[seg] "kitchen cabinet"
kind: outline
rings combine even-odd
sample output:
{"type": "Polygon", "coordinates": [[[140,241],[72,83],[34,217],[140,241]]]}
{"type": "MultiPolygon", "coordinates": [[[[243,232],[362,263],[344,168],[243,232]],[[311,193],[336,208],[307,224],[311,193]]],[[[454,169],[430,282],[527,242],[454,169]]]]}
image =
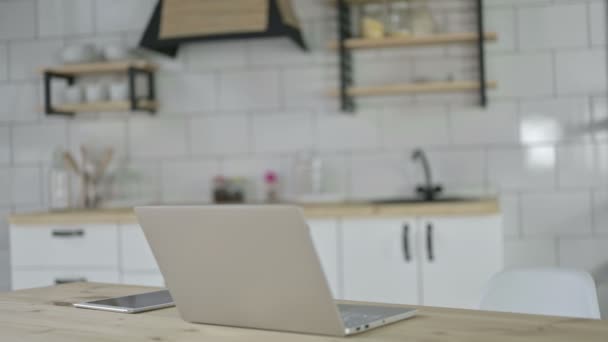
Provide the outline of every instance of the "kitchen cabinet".
{"type": "Polygon", "coordinates": [[[385,302],[405,304],[417,304],[419,300],[419,284],[418,267],[419,257],[416,253],[415,238],[416,218],[405,218],[403,219],[367,219],[345,220],[341,224],[343,256],[342,258],[344,286],[344,299],[377,302],[385,302]]]}
{"type": "Polygon", "coordinates": [[[503,249],[501,222],[499,215],[472,217],[407,217],[396,219],[344,220],[341,225],[343,250],[342,265],[344,284],[344,299],[406,304],[412,304],[464,308],[476,308],[483,288],[491,276],[503,269],[503,249]]]}
{"type": "MultiPolygon", "coordinates": [[[[376,216],[370,215],[351,217],[346,215],[333,218],[319,218],[307,220],[312,241],[333,296],[338,299],[465,308],[474,308],[488,279],[503,268],[503,241],[500,215],[496,213],[488,214],[462,214],[447,216],[418,216],[391,212],[376,216]]],[[[11,265],[13,290],[81,280],[154,286],[164,286],[164,280],[140,226],[136,223],[74,225],[11,224],[11,265]]]]}
{"type": "Polygon", "coordinates": [[[490,278],[503,268],[503,238],[499,216],[487,216],[485,217],[431,218],[421,218],[419,222],[418,237],[418,245],[423,247],[421,251],[422,276],[421,280],[423,291],[421,305],[436,306],[467,308],[477,308],[484,287],[490,278]]]}

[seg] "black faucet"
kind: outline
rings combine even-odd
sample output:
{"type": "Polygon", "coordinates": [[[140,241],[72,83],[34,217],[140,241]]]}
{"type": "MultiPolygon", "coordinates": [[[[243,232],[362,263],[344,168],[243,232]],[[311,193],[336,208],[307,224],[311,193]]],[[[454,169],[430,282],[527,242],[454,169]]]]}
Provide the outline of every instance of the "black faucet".
{"type": "Polygon", "coordinates": [[[433,184],[432,180],[432,176],[429,162],[426,155],[422,149],[415,149],[413,152],[411,157],[413,161],[420,160],[424,171],[425,179],[425,184],[416,187],[416,191],[419,196],[426,201],[433,201],[439,196],[442,191],[442,186],[438,184],[437,185],[433,184]]]}

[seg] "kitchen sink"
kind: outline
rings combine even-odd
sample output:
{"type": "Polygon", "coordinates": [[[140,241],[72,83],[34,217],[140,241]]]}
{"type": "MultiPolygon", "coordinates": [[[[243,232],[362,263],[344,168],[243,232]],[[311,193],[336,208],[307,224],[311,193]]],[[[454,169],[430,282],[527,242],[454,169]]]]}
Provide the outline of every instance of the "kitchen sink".
{"type": "Polygon", "coordinates": [[[372,200],[371,203],[376,204],[415,204],[438,203],[452,203],[465,202],[476,201],[480,198],[468,197],[440,197],[440,198],[429,200],[418,198],[390,198],[386,199],[372,200]]]}

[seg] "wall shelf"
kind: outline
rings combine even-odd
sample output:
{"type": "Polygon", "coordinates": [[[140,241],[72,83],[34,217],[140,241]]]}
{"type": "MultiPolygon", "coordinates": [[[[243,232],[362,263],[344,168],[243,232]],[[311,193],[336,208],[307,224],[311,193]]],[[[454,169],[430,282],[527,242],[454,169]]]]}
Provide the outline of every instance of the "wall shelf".
{"type": "MultiPolygon", "coordinates": [[[[410,83],[386,85],[372,86],[349,87],[346,92],[348,96],[378,96],[393,95],[408,94],[431,93],[456,92],[465,91],[475,91],[480,89],[481,87],[480,83],[476,81],[450,81],[448,82],[428,82],[410,83]]],[[[485,83],[486,88],[496,88],[498,83],[494,81],[490,81],[485,83]]],[[[337,90],[331,91],[329,95],[335,97],[340,96],[340,91],[337,90]]]]}
{"type": "Polygon", "coordinates": [[[60,74],[77,76],[89,74],[110,73],[126,73],[129,68],[135,68],[139,70],[145,70],[151,72],[157,70],[157,66],[144,60],[133,60],[129,61],[107,62],[102,62],[78,64],[72,64],[61,66],[41,69],[43,73],[50,72],[60,74]]]}
{"type": "Polygon", "coordinates": [[[155,88],[155,73],[157,66],[144,60],[131,60],[127,61],[105,62],[74,64],[45,68],[41,70],[44,76],[45,99],[44,106],[45,113],[48,115],[72,115],[83,112],[106,112],[115,111],[119,112],[130,111],[147,111],[151,113],[155,112],[157,108],[155,88]],[[69,85],[73,85],[77,77],[89,75],[106,74],[117,74],[127,74],[128,94],[128,101],[123,101],[73,104],[57,105],[53,105],[51,97],[53,80],[58,79],[66,81],[69,85]],[[136,78],[138,74],[145,76],[147,83],[148,91],[145,98],[138,98],[136,88],[136,78]]]}
{"type": "MultiPolygon", "coordinates": [[[[58,105],[54,107],[57,111],[77,113],[90,112],[121,112],[130,111],[130,101],[105,101],[103,102],[75,104],[66,104],[58,105]]],[[[157,104],[155,101],[143,100],[138,100],[137,107],[143,110],[153,111],[157,109],[157,104]]]]}
{"type": "MultiPolygon", "coordinates": [[[[465,32],[463,33],[447,33],[422,36],[400,37],[391,37],[375,39],[355,38],[346,39],[344,43],[346,48],[353,49],[363,49],[380,48],[429,45],[465,43],[476,43],[478,39],[477,33],[471,33],[465,32]]],[[[486,32],[484,35],[484,41],[497,41],[497,34],[494,32],[486,32]]],[[[339,48],[339,42],[331,42],[328,46],[334,50],[339,48]]]]}
{"type": "Polygon", "coordinates": [[[338,19],[338,41],[329,43],[329,48],[337,50],[339,55],[339,90],[330,92],[331,96],[339,96],[342,110],[346,112],[355,112],[355,96],[369,96],[466,91],[473,90],[477,91],[479,95],[479,104],[483,107],[487,106],[487,89],[497,87],[496,81],[487,81],[486,76],[485,41],[497,41],[497,33],[484,31],[483,0],[469,0],[475,3],[476,25],[474,32],[447,33],[434,34],[426,36],[390,37],[375,39],[358,38],[353,36],[352,13],[351,5],[362,5],[370,3],[385,3],[392,0],[335,0],[331,1],[336,7],[338,19]],[[472,81],[442,82],[433,82],[371,86],[354,86],[354,66],[352,54],[352,49],[365,49],[450,44],[458,43],[474,43],[477,49],[478,80],[472,81]]]}

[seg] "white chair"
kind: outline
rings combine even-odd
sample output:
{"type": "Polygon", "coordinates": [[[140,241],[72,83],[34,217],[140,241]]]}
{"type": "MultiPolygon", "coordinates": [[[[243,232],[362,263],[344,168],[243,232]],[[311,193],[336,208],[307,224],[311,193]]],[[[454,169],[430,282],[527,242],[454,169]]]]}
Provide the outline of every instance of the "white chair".
{"type": "Polygon", "coordinates": [[[480,309],[484,310],[571,317],[599,319],[600,315],[596,287],[593,279],[589,273],[581,271],[552,268],[544,268],[540,269],[530,269],[510,270],[498,274],[491,279],[481,300],[480,309]]]}

